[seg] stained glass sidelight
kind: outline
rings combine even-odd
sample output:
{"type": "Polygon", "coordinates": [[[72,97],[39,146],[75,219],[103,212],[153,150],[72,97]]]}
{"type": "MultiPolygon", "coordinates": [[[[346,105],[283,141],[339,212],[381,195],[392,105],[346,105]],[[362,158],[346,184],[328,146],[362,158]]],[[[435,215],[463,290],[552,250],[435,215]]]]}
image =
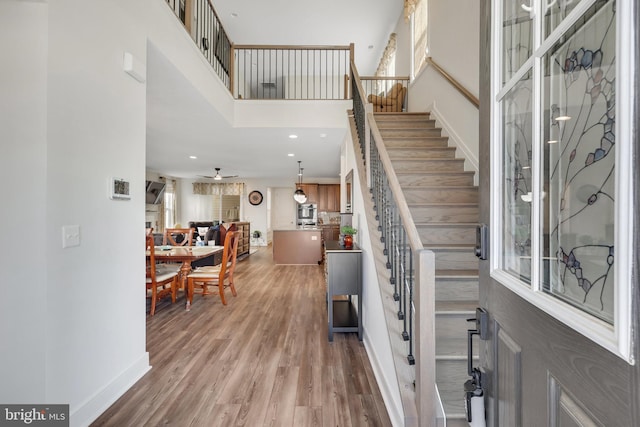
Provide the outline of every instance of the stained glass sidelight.
{"type": "Polygon", "coordinates": [[[503,204],[502,208],[503,242],[502,266],[504,270],[529,284],[531,277],[531,231],[532,163],[532,95],[533,83],[531,70],[503,97],[502,112],[503,158],[503,204]]]}
{"type": "Polygon", "coordinates": [[[542,199],[542,283],[544,291],[608,322],[613,324],[614,290],[615,139],[616,102],[615,93],[616,34],[615,15],[615,2],[598,1],[544,57],[544,139],[542,145],[544,162],[543,189],[547,196],[542,199]]]}
{"type": "Polygon", "coordinates": [[[531,56],[533,47],[532,6],[527,5],[527,3],[533,4],[533,0],[524,1],[518,0],[503,0],[502,41],[502,74],[503,72],[502,81],[504,83],[510,79],[531,56]]]}

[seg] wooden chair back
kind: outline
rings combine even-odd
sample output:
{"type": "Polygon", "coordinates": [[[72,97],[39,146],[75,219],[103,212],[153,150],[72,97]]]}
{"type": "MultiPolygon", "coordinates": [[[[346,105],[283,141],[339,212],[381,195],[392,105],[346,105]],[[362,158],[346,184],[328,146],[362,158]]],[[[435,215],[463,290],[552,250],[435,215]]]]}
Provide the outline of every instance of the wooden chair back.
{"type": "Polygon", "coordinates": [[[235,268],[236,261],[237,255],[237,250],[239,238],[239,232],[235,231],[227,231],[225,238],[224,246],[221,265],[220,271],[219,280],[223,281],[226,275],[232,275],[235,268]]]}
{"type": "Polygon", "coordinates": [[[193,228],[167,228],[164,233],[163,240],[163,245],[180,246],[192,246],[193,242],[193,228]]]}
{"type": "Polygon", "coordinates": [[[166,296],[171,295],[172,303],[175,303],[177,290],[177,273],[160,273],[159,278],[156,267],[155,252],[155,242],[152,234],[145,235],[146,249],[149,253],[146,266],[146,291],[151,290],[151,303],[150,314],[152,317],[155,313],[156,304],[158,300],[166,296]],[[167,284],[171,287],[166,288],[167,284]]]}

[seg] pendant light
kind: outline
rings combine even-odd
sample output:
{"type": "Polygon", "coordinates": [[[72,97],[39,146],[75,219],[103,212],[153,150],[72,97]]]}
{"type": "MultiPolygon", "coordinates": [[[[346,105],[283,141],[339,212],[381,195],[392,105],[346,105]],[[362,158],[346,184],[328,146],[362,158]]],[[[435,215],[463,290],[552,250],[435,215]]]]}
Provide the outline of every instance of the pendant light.
{"type": "Polygon", "coordinates": [[[298,161],[299,165],[298,177],[298,186],[294,194],[294,200],[298,203],[302,203],[306,202],[307,198],[306,194],[304,192],[301,187],[302,184],[303,168],[301,168],[301,161],[298,161]]]}

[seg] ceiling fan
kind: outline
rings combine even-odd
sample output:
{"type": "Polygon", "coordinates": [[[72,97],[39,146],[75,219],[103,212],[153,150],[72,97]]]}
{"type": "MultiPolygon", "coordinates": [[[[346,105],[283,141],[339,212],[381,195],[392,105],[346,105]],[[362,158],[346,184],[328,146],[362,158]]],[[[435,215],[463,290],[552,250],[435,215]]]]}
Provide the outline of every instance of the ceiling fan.
{"type": "Polygon", "coordinates": [[[234,175],[224,176],[220,175],[220,170],[222,169],[217,167],[215,168],[214,168],[216,172],[215,176],[208,176],[200,175],[201,177],[208,178],[216,180],[220,180],[230,178],[234,178],[238,177],[238,175],[234,175]]]}

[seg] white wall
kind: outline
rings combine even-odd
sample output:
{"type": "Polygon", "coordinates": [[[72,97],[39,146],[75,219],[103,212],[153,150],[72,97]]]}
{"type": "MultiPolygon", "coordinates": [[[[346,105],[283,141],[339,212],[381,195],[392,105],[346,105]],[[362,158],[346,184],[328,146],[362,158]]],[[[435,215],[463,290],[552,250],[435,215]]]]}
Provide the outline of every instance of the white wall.
{"type": "MultiPolygon", "coordinates": [[[[429,55],[446,71],[477,97],[479,92],[479,2],[472,0],[429,0],[428,13],[428,35],[429,55]]],[[[479,110],[465,98],[432,67],[427,67],[411,82],[408,111],[430,111],[446,135],[450,137],[450,144],[458,147],[457,157],[466,157],[465,169],[478,171],[479,110]]],[[[409,51],[411,47],[410,34],[403,21],[399,21],[397,30],[398,36],[398,48],[397,59],[403,59],[407,56],[399,51],[409,51]]]]}
{"type": "Polygon", "coordinates": [[[46,193],[47,157],[46,136],[47,22],[48,4],[39,2],[5,1],[0,3],[0,51],[3,55],[0,70],[0,153],[0,178],[3,182],[2,203],[0,214],[5,242],[0,249],[0,263],[3,273],[0,307],[0,403],[45,402],[45,385],[47,341],[47,307],[46,230],[47,206],[46,193]]]}
{"type": "Polygon", "coordinates": [[[123,52],[127,51],[144,64],[146,55],[146,35],[121,5],[125,2],[88,2],[68,0],[49,2],[49,29],[47,113],[47,187],[46,256],[48,278],[46,319],[47,331],[46,401],[71,403],[72,424],[84,424],[105,409],[105,405],[138,379],[148,368],[145,338],[145,298],[141,289],[144,278],[143,245],[145,157],[146,87],[122,71],[123,52]],[[113,175],[131,182],[132,197],[131,201],[112,201],[107,196],[107,181],[113,175]],[[61,248],[61,227],[68,224],[80,225],[81,246],[65,249],[61,248]]]}
{"type": "Polygon", "coordinates": [[[353,211],[352,224],[358,231],[354,239],[363,251],[363,311],[362,315],[365,347],[390,417],[394,426],[403,425],[403,412],[401,400],[389,336],[373,253],[371,239],[376,237],[369,234],[364,207],[364,197],[370,197],[369,191],[361,192],[361,180],[367,179],[358,175],[354,149],[350,133],[348,133],[342,150],[343,156],[342,164],[344,168],[341,172],[343,177],[353,168],[353,211]]]}
{"type": "Polygon", "coordinates": [[[146,102],[146,87],[122,71],[123,52],[130,52],[143,65],[146,61],[147,42],[151,38],[211,100],[224,103],[222,86],[163,2],[157,0],[94,2],[76,0],[36,1],[8,0],[0,2],[0,29],[3,58],[0,83],[2,89],[0,173],[5,183],[2,214],[6,240],[12,243],[3,247],[3,297],[0,303],[0,401],[7,403],[70,403],[72,425],[87,425],[150,368],[145,340],[144,256],[143,258],[146,102]],[[113,176],[130,180],[132,195],[131,201],[115,201],[108,199],[108,179],[113,176]],[[62,249],[62,226],[79,225],[81,246],[62,249]]]}

